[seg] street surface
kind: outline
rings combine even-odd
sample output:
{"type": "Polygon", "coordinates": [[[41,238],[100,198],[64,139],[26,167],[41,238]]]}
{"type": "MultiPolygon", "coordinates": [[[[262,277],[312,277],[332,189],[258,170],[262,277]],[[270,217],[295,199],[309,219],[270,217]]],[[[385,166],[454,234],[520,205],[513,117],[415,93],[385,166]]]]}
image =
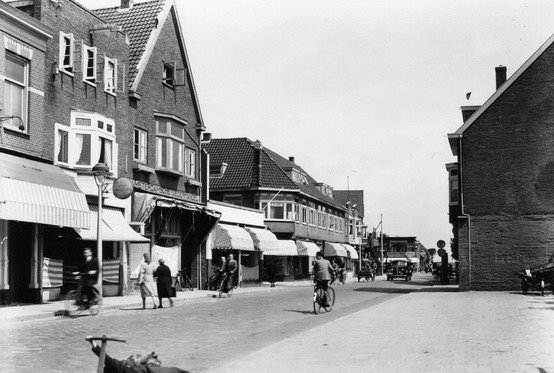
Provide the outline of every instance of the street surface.
{"type": "Polygon", "coordinates": [[[204,298],[177,304],[174,308],[155,309],[126,309],[103,312],[96,317],[60,318],[0,325],[0,347],[5,357],[0,362],[0,372],[96,372],[97,359],[85,339],[86,335],[119,337],[125,339],[127,343],[109,342],[107,353],[113,357],[123,359],[132,354],[157,351],[164,366],[175,366],[194,372],[207,372],[226,363],[248,355],[254,351],[303,333],[307,331],[433,284],[431,276],[425,276],[422,280],[407,282],[401,280],[352,283],[336,286],[336,304],[332,312],[314,315],[312,307],[312,288],[307,286],[295,286],[271,288],[262,292],[243,294],[235,294],[230,298],[204,298]]]}

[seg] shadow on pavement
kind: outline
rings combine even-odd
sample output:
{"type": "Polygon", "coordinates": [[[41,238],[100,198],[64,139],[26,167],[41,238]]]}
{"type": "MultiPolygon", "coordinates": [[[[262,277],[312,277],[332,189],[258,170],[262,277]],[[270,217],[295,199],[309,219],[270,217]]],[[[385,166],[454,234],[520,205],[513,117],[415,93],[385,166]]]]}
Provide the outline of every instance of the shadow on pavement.
{"type": "Polygon", "coordinates": [[[384,288],[373,287],[369,287],[367,288],[359,288],[353,289],[353,291],[358,292],[368,292],[375,293],[396,294],[407,294],[413,292],[413,290],[411,289],[404,289],[398,288],[400,289],[384,288]]]}
{"type": "Polygon", "coordinates": [[[293,312],[303,314],[311,314],[315,313],[313,311],[301,310],[294,310],[286,309],[282,311],[289,312],[293,312]]]}
{"type": "Polygon", "coordinates": [[[415,291],[420,292],[459,292],[459,287],[457,286],[435,286],[428,288],[423,288],[415,291]]]}

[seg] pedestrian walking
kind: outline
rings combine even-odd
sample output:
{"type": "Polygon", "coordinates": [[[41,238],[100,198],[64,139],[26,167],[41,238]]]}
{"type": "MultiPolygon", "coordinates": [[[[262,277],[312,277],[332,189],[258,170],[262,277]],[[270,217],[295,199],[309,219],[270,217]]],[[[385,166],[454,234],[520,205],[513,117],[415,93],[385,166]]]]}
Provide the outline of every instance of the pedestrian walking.
{"type": "Polygon", "coordinates": [[[155,270],[154,265],[151,261],[150,255],[147,253],[143,253],[144,261],[140,264],[139,282],[143,307],[144,310],[146,307],[146,298],[149,297],[152,299],[153,307],[154,309],[158,308],[155,302],[156,292],[156,286],[153,275],[155,270]]]}
{"type": "Polygon", "coordinates": [[[235,282],[236,280],[238,284],[237,272],[238,270],[238,265],[236,261],[234,258],[233,254],[229,254],[227,263],[226,267],[227,277],[228,275],[227,284],[227,290],[229,291],[236,285],[235,282]]]}
{"type": "Polygon", "coordinates": [[[162,301],[163,298],[167,298],[170,303],[170,307],[174,306],[173,305],[173,300],[170,298],[173,296],[173,292],[171,284],[171,271],[169,267],[165,263],[164,259],[158,259],[159,266],[155,269],[154,276],[156,279],[157,288],[159,303],[158,308],[163,308],[162,301]]]}
{"type": "Polygon", "coordinates": [[[275,287],[276,278],[277,270],[277,264],[275,259],[270,259],[270,260],[267,267],[268,279],[269,282],[271,287],[275,287]]]}

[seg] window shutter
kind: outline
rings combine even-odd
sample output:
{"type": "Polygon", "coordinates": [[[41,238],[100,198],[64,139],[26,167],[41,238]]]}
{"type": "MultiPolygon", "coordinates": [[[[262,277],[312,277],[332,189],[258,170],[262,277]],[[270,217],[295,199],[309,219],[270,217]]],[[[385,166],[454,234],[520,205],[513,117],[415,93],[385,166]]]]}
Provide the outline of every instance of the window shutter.
{"type": "Polygon", "coordinates": [[[73,54],[73,71],[74,73],[81,72],[82,68],[83,50],[83,42],[81,41],[77,41],[74,43],[73,54]]]}
{"type": "Polygon", "coordinates": [[[185,86],[186,84],[186,73],[187,69],[185,67],[178,69],[177,68],[176,64],[174,64],[175,70],[174,68],[175,80],[175,86],[185,86]]]}
{"type": "Polygon", "coordinates": [[[124,93],[125,92],[126,82],[126,73],[125,64],[118,61],[117,65],[117,69],[116,78],[117,79],[116,84],[116,92],[120,93],[124,93]]]}

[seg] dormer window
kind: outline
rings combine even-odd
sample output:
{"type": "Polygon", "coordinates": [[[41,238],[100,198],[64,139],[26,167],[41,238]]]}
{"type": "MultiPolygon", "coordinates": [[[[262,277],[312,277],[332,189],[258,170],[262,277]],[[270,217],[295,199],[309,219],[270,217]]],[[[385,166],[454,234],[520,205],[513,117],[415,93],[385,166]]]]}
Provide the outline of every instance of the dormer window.
{"type": "Polygon", "coordinates": [[[224,162],[220,162],[222,163],[212,164],[210,166],[210,177],[222,177],[224,174],[228,166],[228,164],[224,162]]]}

